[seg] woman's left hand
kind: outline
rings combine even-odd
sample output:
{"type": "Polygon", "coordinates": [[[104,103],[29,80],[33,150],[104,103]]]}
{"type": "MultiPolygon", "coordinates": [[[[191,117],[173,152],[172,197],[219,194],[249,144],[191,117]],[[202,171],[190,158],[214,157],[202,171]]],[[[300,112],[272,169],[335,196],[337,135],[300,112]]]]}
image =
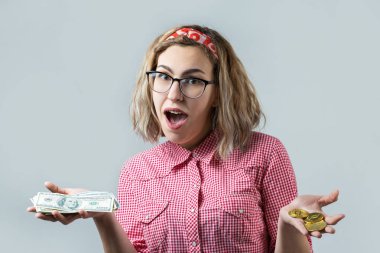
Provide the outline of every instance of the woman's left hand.
{"type": "Polygon", "coordinates": [[[335,229],[333,225],[335,225],[346,216],[343,214],[329,215],[325,213],[321,208],[337,201],[338,199],[339,192],[340,191],[336,190],[325,196],[319,195],[301,195],[296,198],[288,205],[282,208],[280,212],[280,219],[285,223],[294,227],[301,233],[305,235],[309,234],[314,237],[321,238],[323,233],[335,234],[335,229]],[[321,213],[324,215],[327,225],[324,230],[320,231],[316,231],[310,232],[305,228],[303,220],[298,218],[293,218],[289,215],[289,211],[294,209],[304,209],[310,213],[315,212],[321,213]]]}

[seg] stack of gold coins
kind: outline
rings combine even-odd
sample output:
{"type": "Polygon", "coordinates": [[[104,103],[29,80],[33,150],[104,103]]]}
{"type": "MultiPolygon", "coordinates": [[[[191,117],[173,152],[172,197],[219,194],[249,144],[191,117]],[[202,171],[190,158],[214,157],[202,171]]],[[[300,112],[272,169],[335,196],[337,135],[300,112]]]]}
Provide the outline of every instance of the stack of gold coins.
{"type": "Polygon", "coordinates": [[[327,225],[326,220],[325,222],[323,214],[317,212],[309,213],[305,210],[301,209],[294,209],[290,211],[289,210],[289,215],[294,218],[298,218],[303,219],[305,227],[309,232],[316,231],[320,231],[324,229],[327,225]]]}

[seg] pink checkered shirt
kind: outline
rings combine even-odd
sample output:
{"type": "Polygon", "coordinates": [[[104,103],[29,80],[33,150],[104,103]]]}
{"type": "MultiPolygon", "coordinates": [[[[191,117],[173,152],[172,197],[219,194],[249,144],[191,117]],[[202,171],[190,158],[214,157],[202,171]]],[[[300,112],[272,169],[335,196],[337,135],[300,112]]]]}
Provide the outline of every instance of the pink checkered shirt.
{"type": "Polygon", "coordinates": [[[274,252],[276,239],[278,217],[280,208],[291,202],[297,195],[295,176],[285,148],[277,138],[253,131],[246,153],[236,149],[226,160],[217,159],[214,155],[218,138],[216,132],[212,132],[193,152],[171,142],[166,142],[135,156],[126,162],[120,176],[118,191],[119,209],[115,215],[138,252],[227,252],[231,253],[240,252],[261,253],[274,252]]]}

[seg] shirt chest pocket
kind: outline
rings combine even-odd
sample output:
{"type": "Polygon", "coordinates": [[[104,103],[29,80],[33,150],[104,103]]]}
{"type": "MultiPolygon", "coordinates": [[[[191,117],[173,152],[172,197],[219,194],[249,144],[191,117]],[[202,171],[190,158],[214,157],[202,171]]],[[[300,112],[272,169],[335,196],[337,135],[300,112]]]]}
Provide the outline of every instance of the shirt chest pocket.
{"type": "Polygon", "coordinates": [[[140,209],[138,213],[138,219],[141,223],[143,230],[144,238],[150,252],[161,252],[166,246],[166,239],[168,232],[167,213],[168,201],[161,203],[150,202],[148,203],[141,203],[140,209]]]}
{"type": "Polygon", "coordinates": [[[265,235],[265,229],[263,219],[262,212],[257,202],[256,196],[252,193],[240,194],[223,196],[218,200],[219,214],[219,228],[222,236],[227,245],[230,243],[232,245],[237,243],[235,242],[243,242],[241,243],[253,242],[254,239],[265,235]]]}
{"type": "Polygon", "coordinates": [[[225,177],[229,179],[226,183],[228,190],[231,195],[252,194],[256,194],[255,183],[254,170],[256,169],[253,167],[240,167],[232,169],[226,170],[226,174],[225,177]]]}

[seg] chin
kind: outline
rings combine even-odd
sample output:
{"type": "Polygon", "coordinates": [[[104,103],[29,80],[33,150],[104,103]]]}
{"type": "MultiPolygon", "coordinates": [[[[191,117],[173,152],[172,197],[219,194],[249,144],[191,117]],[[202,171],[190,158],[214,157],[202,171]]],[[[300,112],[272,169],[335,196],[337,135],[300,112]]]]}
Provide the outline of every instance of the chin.
{"type": "Polygon", "coordinates": [[[182,139],[183,141],[183,136],[180,134],[175,133],[167,131],[165,131],[164,134],[167,140],[168,140],[177,144],[181,144],[183,142],[182,139]]]}
{"type": "Polygon", "coordinates": [[[175,133],[171,131],[165,130],[163,132],[165,137],[167,140],[182,146],[185,146],[186,142],[186,136],[180,133],[175,133]]]}

